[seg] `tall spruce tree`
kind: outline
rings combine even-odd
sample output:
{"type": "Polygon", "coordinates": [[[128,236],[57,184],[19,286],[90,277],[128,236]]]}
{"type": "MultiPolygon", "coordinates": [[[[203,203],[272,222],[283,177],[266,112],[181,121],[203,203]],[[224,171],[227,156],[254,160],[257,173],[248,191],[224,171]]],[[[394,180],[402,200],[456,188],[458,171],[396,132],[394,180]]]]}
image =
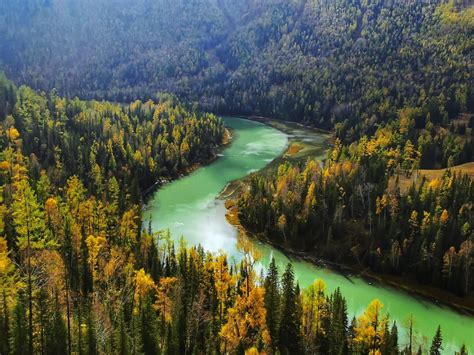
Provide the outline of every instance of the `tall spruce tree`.
{"type": "Polygon", "coordinates": [[[282,354],[299,354],[301,349],[300,332],[300,322],[298,308],[298,300],[299,296],[296,292],[294,272],[291,263],[288,264],[282,278],[282,296],[280,317],[279,338],[279,347],[282,354]]]}
{"type": "Polygon", "coordinates": [[[27,303],[27,298],[23,290],[21,290],[18,292],[16,305],[14,311],[13,319],[13,323],[11,331],[11,351],[15,354],[19,355],[23,355],[30,354],[29,349],[28,332],[27,309],[26,305],[27,303]]]}
{"type": "Polygon", "coordinates": [[[0,354],[9,354],[10,352],[9,335],[10,337],[10,319],[8,305],[6,296],[6,292],[7,291],[3,290],[1,299],[0,312],[0,332],[4,335],[0,337],[0,354]]]}
{"type": "Polygon", "coordinates": [[[278,272],[274,258],[273,257],[269,266],[268,273],[265,279],[265,298],[266,318],[267,326],[269,330],[271,338],[272,345],[272,349],[275,351],[279,340],[278,337],[279,315],[280,303],[280,290],[279,283],[278,272]]]}
{"type": "Polygon", "coordinates": [[[441,328],[442,327],[438,326],[437,330],[433,339],[432,342],[430,349],[430,355],[439,355],[443,349],[442,344],[442,339],[441,328]]]}
{"type": "Polygon", "coordinates": [[[348,325],[347,312],[347,304],[338,287],[331,296],[330,301],[330,311],[329,332],[328,337],[329,349],[329,353],[334,354],[346,354],[348,349],[347,338],[347,329],[348,325]]]}

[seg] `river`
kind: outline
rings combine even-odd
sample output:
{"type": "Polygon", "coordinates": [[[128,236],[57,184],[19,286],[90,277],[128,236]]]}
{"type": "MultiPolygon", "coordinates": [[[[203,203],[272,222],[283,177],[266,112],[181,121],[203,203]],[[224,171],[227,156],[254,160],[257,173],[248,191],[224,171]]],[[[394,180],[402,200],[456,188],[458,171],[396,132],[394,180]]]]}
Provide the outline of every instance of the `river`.
{"type": "MultiPolygon", "coordinates": [[[[166,185],[155,192],[148,203],[144,218],[145,222],[151,217],[153,231],[169,229],[174,240],[178,240],[183,236],[188,245],[201,245],[208,251],[223,251],[231,258],[239,259],[239,253],[236,247],[237,230],[226,221],[224,201],[217,199],[218,195],[229,182],[261,169],[284,151],[288,143],[287,135],[275,129],[260,123],[237,118],[223,117],[224,123],[233,130],[233,142],[219,154],[219,158],[209,165],[201,167],[189,175],[166,185]]],[[[298,280],[301,287],[306,287],[319,277],[327,284],[329,293],[338,286],[347,300],[349,317],[360,315],[372,299],[379,298],[385,306],[384,310],[389,313],[391,320],[396,320],[399,327],[400,344],[405,346],[406,330],[401,326],[410,314],[414,316],[417,344],[429,345],[439,323],[441,325],[443,338],[444,352],[452,354],[464,342],[470,351],[474,351],[474,317],[459,314],[446,307],[422,300],[390,287],[383,287],[372,285],[357,277],[349,278],[328,269],[317,267],[305,261],[291,260],[298,280]]],[[[262,254],[261,264],[265,268],[273,255],[281,271],[289,260],[282,252],[268,245],[255,241],[262,254]]],[[[314,135],[312,139],[323,142],[325,138],[314,135]]]]}

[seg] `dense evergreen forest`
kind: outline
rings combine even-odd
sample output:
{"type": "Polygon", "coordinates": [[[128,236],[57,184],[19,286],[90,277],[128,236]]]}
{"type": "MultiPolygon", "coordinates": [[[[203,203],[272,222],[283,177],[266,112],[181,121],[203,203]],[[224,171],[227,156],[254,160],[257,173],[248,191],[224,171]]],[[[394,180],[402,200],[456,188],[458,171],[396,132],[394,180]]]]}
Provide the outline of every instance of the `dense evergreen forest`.
{"type": "MultiPolygon", "coordinates": [[[[410,353],[424,349],[436,354],[442,350],[442,331],[438,329],[430,345],[414,336],[408,339],[406,347],[399,344],[397,326],[384,311],[382,302],[375,298],[360,316],[349,319],[345,298],[338,289],[328,294],[323,280],[317,280],[307,289],[301,291],[295,279],[291,263],[280,277],[273,260],[265,274],[259,275],[255,265],[260,256],[247,238],[238,239],[243,260],[231,263],[224,254],[213,255],[198,247],[175,246],[166,233],[157,234],[142,225],[139,194],[132,188],[134,179],[138,189],[146,188],[151,179],[183,171],[190,163],[207,159],[222,138],[223,128],[215,116],[191,112],[172,98],[164,96],[159,103],[138,102],[125,106],[105,102],[70,100],[59,97],[54,91],[48,95],[23,87],[17,90],[12,83],[0,77],[1,142],[0,163],[1,200],[0,209],[0,354],[95,354],[99,353],[144,354],[220,353],[255,354],[261,353],[310,354],[382,353],[387,354],[410,353]]],[[[460,347],[460,354],[466,353],[465,347],[460,347]]],[[[413,328],[413,320],[407,326],[413,328]]]]}
{"type": "Polygon", "coordinates": [[[168,91],[188,100],[197,101],[204,109],[222,113],[259,114],[332,128],[338,122],[342,139],[354,140],[378,123],[395,117],[398,109],[404,106],[420,106],[430,111],[433,122],[456,116],[464,107],[474,107],[474,93],[472,77],[473,17],[472,7],[460,12],[470,2],[465,0],[442,5],[440,0],[419,1],[303,0],[198,0],[188,1],[148,0],[83,0],[79,1],[37,0],[5,0],[0,3],[0,62],[12,80],[48,91],[56,87],[63,96],[105,99],[124,102],[152,98],[157,91],[168,91]]]}
{"type": "MultiPolygon", "coordinates": [[[[213,157],[217,146],[223,141],[224,127],[214,115],[191,112],[170,95],[161,95],[158,102],[149,101],[145,102],[136,101],[129,105],[121,105],[97,101],[85,102],[75,98],[71,100],[58,96],[56,91],[52,90],[50,94],[38,93],[23,85],[16,94],[14,86],[4,78],[0,77],[1,90],[5,92],[3,102],[0,102],[0,117],[6,129],[14,128],[21,137],[22,153],[29,158],[28,167],[33,181],[40,180],[42,176],[49,176],[55,186],[62,186],[73,173],[86,183],[86,187],[99,197],[106,193],[107,186],[115,186],[121,192],[120,201],[130,198],[135,203],[140,202],[140,192],[148,188],[161,178],[175,177],[190,168],[196,163],[205,161],[213,157]]],[[[14,149],[6,160],[13,159],[14,149]]],[[[15,131],[12,142],[17,139],[15,131]]]]}

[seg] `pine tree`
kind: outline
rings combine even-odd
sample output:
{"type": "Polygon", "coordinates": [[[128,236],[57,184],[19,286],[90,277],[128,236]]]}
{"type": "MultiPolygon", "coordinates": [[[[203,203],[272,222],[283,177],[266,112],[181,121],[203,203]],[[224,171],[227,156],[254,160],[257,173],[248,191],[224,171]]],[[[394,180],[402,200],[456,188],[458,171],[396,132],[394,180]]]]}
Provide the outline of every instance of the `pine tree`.
{"type": "Polygon", "coordinates": [[[279,282],[278,275],[278,271],[276,265],[275,260],[272,256],[272,258],[265,281],[265,307],[267,311],[266,320],[269,331],[271,338],[273,351],[275,351],[278,343],[278,326],[279,320],[280,298],[279,282]]]}
{"type": "Polygon", "coordinates": [[[114,353],[122,355],[129,355],[131,347],[130,337],[127,330],[127,325],[124,318],[124,312],[122,307],[119,312],[117,324],[115,326],[114,343],[113,345],[114,353]]]}
{"type": "Polygon", "coordinates": [[[48,324],[47,319],[49,310],[47,296],[46,292],[44,288],[40,289],[36,298],[36,310],[37,310],[35,315],[37,319],[36,322],[38,326],[39,330],[40,353],[44,354],[46,350],[45,342],[46,334],[45,335],[48,324]]]}
{"type": "Polygon", "coordinates": [[[467,350],[466,345],[463,344],[458,352],[455,353],[455,355],[466,355],[468,354],[467,350]]]}
{"type": "Polygon", "coordinates": [[[46,246],[45,234],[44,213],[40,208],[35,194],[27,180],[26,176],[17,173],[14,184],[15,188],[14,199],[12,206],[14,222],[16,228],[18,249],[26,254],[26,269],[28,296],[28,344],[30,353],[34,353],[33,324],[33,277],[32,262],[31,262],[33,251],[41,249],[46,246]]]}
{"type": "Polygon", "coordinates": [[[390,339],[389,354],[394,355],[398,354],[399,353],[398,340],[398,328],[396,324],[396,322],[394,322],[390,333],[390,339]]]}
{"type": "Polygon", "coordinates": [[[398,345],[398,330],[395,321],[392,326],[391,330],[389,330],[388,325],[388,323],[386,324],[384,337],[381,349],[382,354],[393,355],[397,355],[399,354],[398,345]]]}
{"type": "Polygon", "coordinates": [[[415,320],[414,319],[413,314],[410,314],[405,321],[404,327],[408,330],[408,343],[406,347],[407,351],[411,354],[413,350],[413,333],[415,320]]]}
{"type": "Polygon", "coordinates": [[[329,353],[334,354],[345,354],[348,348],[347,339],[347,329],[348,325],[347,312],[347,304],[338,287],[331,296],[330,303],[330,316],[328,340],[329,344],[329,353]]]}
{"type": "MultiPolygon", "coordinates": [[[[142,350],[144,354],[156,354],[158,351],[156,324],[156,317],[152,317],[155,313],[152,307],[152,303],[150,297],[147,296],[143,299],[140,312],[140,318],[141,322],[140,327],[140,337],[142,341],[142,350]]],[[[171,327],[167,328],[169,336],[171,336],[171,327]]],[[[169,347],[172,344],[168,344],[169,347]]]]}
{"type": "Polygon", "coordinates": [[[292,264],[288,263],[287,267],[282,277],[282,295],[279,334],[279,345],[280,351],[284,354],[295,354],[299,353],[301,349],[300,332],[300,320],[298,316],[297,303],[298,294],[297,296],[294,281],[294,274],[292,264]]]}
{"type": "Polygon", "coordinates": [[[54,296],[54,301],[50,309],[48,317],[48,322],[46,326],[45,349],[45,354],[64,354],[68,353],[67,340],[67,331],[65,323],[62,314],[61,306],[59,300],[59,295],[56,293],[54,296]]]}
{"type": "Polygon", "coordinates": [[[391,333],[387,322],[385,325],[385,326],[383,338],[383,341],[380,347],[380,352],[383,354],[390,354],[390,341],[391,333]]]}
{"type": "Polygon", "coordinates": [[[355,340],[356,335],[355,330],[357,326],[357,320],[355,316],[351,319],[351,323],[348,329],[347,335],[348,343],[348,353],[350,354],[355,353],[357,348],[355,340]]]}
{"type": "Polygon", "coordinates": [[[86,320],[85,318],[86,330],[87,350],[89,355],[93,355],[98,353],[97,348],[97,336],[95,327],[94,322],[94,314],[92,310],[92,301],[89,297],[86,301],[86,320]]]}
{"type": "Polygon", "coordinates": [[[16,305],[14,311],[12,328],[11,333],[11,346],[13,354],[22,355],[30,354],[29,349],[27,311],[25,304],[27,303],[27,299],[22,289],[18,292],[16,305]]]}
{"type": "Polygon", "coordinates": [[[440,355],[443,348],[442,345],[442,339],[441,328],[442,327],[438,326],[437,330],[433,339],[432,342],[430,349],[430,355],[440,355]]]}
{"type": "Polygon", "coordinates": [[[0,338],[0,354],[10,354],[10,346],[9,342],[10,332],[10,322],[9,311],[7,301],[6,292],[7,291],[3,290],[2,295],[0,309],[0,333],[3,334],[0,338]]]}

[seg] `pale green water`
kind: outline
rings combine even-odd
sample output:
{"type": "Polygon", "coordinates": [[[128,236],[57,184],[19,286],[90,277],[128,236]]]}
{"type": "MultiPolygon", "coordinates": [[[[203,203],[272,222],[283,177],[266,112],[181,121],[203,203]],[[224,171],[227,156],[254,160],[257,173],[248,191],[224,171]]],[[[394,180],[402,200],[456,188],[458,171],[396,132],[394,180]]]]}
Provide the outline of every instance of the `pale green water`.
{"type": "MultiPolygon", "coordinates": [[[[236,248],[236,230],[226,221],[224,202],[215,198],[229,181],[242,177],[262,168],[285,150],[288,141],[286,135],[274,129],[259,123],[235,118],[224,118],[225,124],[233,129],[233,142],[214,163],[199,169],[188,176],[164,186],[156,192],[148,205],[145,220],[151,215],[153,230],[169,229],[175,241],[183,235],[188,245],[201,244],[206,250],[215,251],[224,250],[229,257],[239,258],[239,253],[236,248]]],[[[292,260],[296,276],[302,287],[306,287],[318,278],[324,279],[330,291],[339,286],[347,300],[350,317],[360,314],[372,299],[377,298],[383,302],[386,310],[399,326],[409,314],[413,314],[419,343],[430,342],[438,324],[442,325],[445,353],[452,353],[464,342],[470,350],[474,350],[474,317],[463,316],[446,308],[418,299],[389,287],[379,287],[371,285],[356,277],[350,279],[330,270],[316,267],[306,262],[292,260]]],[[[279,251],[258,241],[258,246],[262,253],[262,264],[266,268],[272,255],[282,271],[289,259],[279,251]]],[[[398,336],[405,337],[405,330],[400,328],[398,336]]],[[[323,141],[323,136],[312,139],[323,141]]],[[[402,338],[399,343],[405,344],[402,338]]]]}

